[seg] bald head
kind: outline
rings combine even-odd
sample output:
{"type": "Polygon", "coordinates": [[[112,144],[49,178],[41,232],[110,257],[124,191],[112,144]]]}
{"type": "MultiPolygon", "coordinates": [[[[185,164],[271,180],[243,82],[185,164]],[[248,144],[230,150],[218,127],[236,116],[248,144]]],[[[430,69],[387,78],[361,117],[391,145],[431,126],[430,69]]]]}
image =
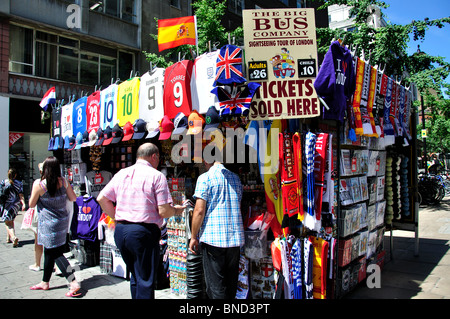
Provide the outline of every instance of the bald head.
{"type": "Polygon", "coordinates": [[[152,155],[160,153],[159,152],[159,150],[157,146],[152,143],[145,143],[140,146],[139,147],[137,151],[137,158],[140,159],[147,159],[152,157],[152,155]]]}

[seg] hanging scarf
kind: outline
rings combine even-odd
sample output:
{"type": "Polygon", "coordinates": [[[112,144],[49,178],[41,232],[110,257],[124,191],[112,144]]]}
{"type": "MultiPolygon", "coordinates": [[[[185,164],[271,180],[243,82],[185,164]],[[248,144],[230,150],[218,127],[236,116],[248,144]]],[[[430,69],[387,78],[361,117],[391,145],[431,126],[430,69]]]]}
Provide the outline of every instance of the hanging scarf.
{"type": "Polygon", "coordinates": [[[355,116],[355,127],[356,125],[355,131],[357,135],[362,135],[363,131],[361,115],[360,107],[362,90],[363,85],[365,62],[357,57],[355,62],[356,66],[356,85],[355,92],[353,98],[353,109],[355,116]]]}
{"type": "Polygon", "coordinates": [[[306,173],[307,171],[307,214],[305,215],[304,226],[314,231],[315,227],[316,220],[314,212],[314,166],[314,159],[316,139],[316,135],[310,132],[306,133],[305,153],[307,168],[306,173]]]}

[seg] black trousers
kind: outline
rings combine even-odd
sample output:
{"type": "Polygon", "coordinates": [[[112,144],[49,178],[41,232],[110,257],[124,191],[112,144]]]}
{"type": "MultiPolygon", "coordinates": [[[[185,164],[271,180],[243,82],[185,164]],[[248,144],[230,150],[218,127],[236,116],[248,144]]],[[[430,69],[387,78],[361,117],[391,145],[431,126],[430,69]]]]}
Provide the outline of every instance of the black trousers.
{"type": "Polygon", "coordinates": [[[239,271],[240,247],[223,248],[212,246],[201,242],[201,249],[202,249],[204,273],[206,285],[206,290],[207,294],[210,299],[234,299],[237,291],[237,287],[239,271]]]}
{"type": "Polygon", "coordinates": [[[74,274],[74,270],[70,264],[65,256],[63,255],[66,249],[65,245],[54,248],[44,248],[44,262],[43,277],[42,282],[49,282],[56,262],[56,266],[57,265],[61,272],[68,281],[69,282],[75,280],[74,274]]]}

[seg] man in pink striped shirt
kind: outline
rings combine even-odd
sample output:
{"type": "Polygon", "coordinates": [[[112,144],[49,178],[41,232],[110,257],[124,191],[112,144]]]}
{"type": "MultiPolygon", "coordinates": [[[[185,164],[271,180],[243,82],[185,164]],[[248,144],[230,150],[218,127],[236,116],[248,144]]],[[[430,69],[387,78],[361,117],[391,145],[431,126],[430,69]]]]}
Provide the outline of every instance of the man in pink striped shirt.
{"type": "Polygon", "coordinates": [[[163,174],[156,169],[159,162],[159,150],[153,143],[145,143],[137,149],[137,160],[135,164],[119,171],[99,194],[97,200],[105,213],[117,222],[114,235],[116,244],[120,251],[123,259],[131,273],[130,284],[132,299],[154,299],[155,281],[159,258],[159,242],[161,233],[160,229],[164,218],[169,218],[175,215],[181,215],[185,207],[178,205],[172,206],[172,199],[166,178],[163,174]]]}

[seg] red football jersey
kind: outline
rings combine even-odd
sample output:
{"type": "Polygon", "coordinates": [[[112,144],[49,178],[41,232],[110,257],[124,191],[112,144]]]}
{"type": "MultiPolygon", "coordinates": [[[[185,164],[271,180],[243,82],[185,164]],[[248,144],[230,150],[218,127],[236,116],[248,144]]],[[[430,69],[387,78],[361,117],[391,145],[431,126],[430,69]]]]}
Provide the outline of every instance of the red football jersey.
{"type": "Polygon", "coordinates": [[[169,119],[174,119],[179,112],[183,112],[185,114],[190,114],[192,110],[191,99],[191,89],[190,85],[193,66],[193,62],[189,60],[184,60],[174,64],[166,69],[164,79],[164,96],[163,100],[164,108],[164,114],[168,115],[169,119]]]}
{"type": "Polygon", "coordinates": [[[86,112],[87,115],[86,119],[87,123],[86,124],[86,129],[89,133],[92,129],[98,130],[98,129],[100,125],[100,91],[96,91],[90,95],[87,99],[86,112]]]}

